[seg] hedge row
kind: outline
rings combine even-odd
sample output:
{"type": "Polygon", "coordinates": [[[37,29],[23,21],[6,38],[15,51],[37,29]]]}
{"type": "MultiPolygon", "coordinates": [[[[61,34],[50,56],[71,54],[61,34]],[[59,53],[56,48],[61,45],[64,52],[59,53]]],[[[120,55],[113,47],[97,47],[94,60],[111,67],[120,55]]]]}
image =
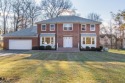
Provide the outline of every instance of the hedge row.
{"type": "Polygon", "coordinates": [[[31,49],[33,50],[57,50],[55,49],[48,45],[49,46],[38,46],[40,47],[36,46],[31,49]]]}
{"type": "Polygon", "coordinates": [[[103,47],[102,46],[98,47],[97,48],[93,47],[86,46],[86,48],[82,48],[79,50],[84,51],[102,51],[103,47]]]}

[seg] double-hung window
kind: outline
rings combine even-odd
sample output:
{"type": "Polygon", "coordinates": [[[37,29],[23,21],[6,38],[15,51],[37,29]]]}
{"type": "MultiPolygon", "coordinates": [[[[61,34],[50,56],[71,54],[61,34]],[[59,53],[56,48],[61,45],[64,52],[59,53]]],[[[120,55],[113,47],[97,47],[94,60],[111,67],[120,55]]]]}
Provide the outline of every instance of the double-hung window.
{"type": "Polygon", "coordinates": [[[41,29],[42,31],[46,31],[46,24],[42,24],[41,29]]]}
{"type": "Polygon", "coordinates": [[[96,25],[92,24],[90,26],[90,31],[95,31],[95,26],[96,25]]]}
{"type": "Polygon", "coordinates": [[[63,30],[66,31],[72,31],[73,29],[73,24],[71,23],[69,24],[63,24],[63,30]]]}
{"type": "Polygon", "coordinates": [[[50,24],[50,31],[55,31],[55,24],[50,24]]]}
{"type": "Polygon", "coordinates": [[[81,31],[86,31],[86,25],[84,24],[85,25],[81,25],[81,31]]]}

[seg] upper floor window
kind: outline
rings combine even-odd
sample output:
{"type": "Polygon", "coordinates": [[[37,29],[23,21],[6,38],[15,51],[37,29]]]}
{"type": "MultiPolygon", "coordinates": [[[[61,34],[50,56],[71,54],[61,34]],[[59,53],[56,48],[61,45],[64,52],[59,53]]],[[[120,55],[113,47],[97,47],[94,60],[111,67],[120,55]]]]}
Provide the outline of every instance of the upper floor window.
{"type": "Polygon", "coordinates": [[[72,31],[73,29],[73,24],[63,24],[63,30],[66,31],[72,31]]]}
{"type": "Polygon", "coordinates": [[[82,25],[81,28],[82,31],[86,31],[86,25],[82,25]]]}
{"type": "Polygon", "coordinates": [[[41,29],[43,30],[41,31],[46,31],[46,24],[42,24],[41,29]]]}
{"type": "Polygon", "coordinates": [[[50,24],[50,31],[55,31],[55,24],[50,24]]]}
{"type": "Polygon", "coordinates": [[[95,25],[93,24],[91,25],[90,26],[90,31],[95,31],[95,25]]]}

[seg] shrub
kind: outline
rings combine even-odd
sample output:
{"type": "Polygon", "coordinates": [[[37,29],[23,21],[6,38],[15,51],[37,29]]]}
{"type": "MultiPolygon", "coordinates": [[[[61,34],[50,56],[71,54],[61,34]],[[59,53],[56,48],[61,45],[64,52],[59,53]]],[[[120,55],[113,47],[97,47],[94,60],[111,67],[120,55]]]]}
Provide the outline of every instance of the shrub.
{"type": "Polygon", "coordinates": [[[80,51],[86,51],[86,49],[85,48],[81,48],[80,51]]]}
{"type": "Polygon", "coordinates": [[[99,51],[103,50],[99,47],[95,49],[97,50],[95,51],[99,51]]]}
{"type": "Polygon", "coordinates": [[[41,50],[45,50],[45,46],[40,46],[39,49],[41,50]]]}
{"type": "Polygon", "coordinates": [[[95,47],[91,47],[91,51],[96,51],[96,48],[95,47]]]}
{"type": "Polygon", "coordinates": [[[102,50],[103,48],[103,46],[98,47],[102,50]]]}
{"type": "Polygon", "coordinates": [[[32,50],[39,50],[39,47],[38,46],[34,46],[33,48],[32,46],[32,50]]]}
{"type": "Polygon", "coordinates": [[[86,46],[86,51],[90,51],[90,47],[88,46],[86,46]]]}
{"type": "Polygon", "coordinates": [[[50,46],[46,46],[46,50],[52,50],[52,47],[50,46]]]}

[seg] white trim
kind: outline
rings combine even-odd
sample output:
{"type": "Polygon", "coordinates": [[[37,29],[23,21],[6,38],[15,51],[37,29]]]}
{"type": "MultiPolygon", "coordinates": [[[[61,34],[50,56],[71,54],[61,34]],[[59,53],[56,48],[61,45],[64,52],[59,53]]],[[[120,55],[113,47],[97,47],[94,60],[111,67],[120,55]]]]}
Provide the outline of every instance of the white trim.
{"type": "Polygon", "coordinates": [[[90,31],[95,31],[96,26],[95,25],[95,24],[90,24],[90,25],[90,31]],[[94,25],[94,29],[94,30],[91,29],[92,28],[91,25],[94,25]]]}
{"type": "Polygon", "coordinates": [[[9,50],[31,50],[32,48],[32,39],[9,39],[9,50]]]}
{"type": "Polygon", "coordinates": [[[81,46],[82,48],[86,48],[86,46],[92,47],[96,47],[97,41],[96,35],[95,37],[87,36],[86,37],[84,36],[81,36],[81,46]],[[86,40],[87,37],[91,37],[91,44],[86,44],[86,40]],[[94,38],[95,44],[92,44],[92,38],[94,38]],[[85,40],[85,44],[83,44],[83,37],[85,38],[85,40]]]}
{"type": "Polygon", "coordinates": [[[46,26],[48,25],[44,24],[41,24],[41,31],[46,31],[46,26]],[[42,25],[45,25],[45,30],[42,30],[42,25]]]}
{"type": "Polygon", "coordinates": [[[55,24],[50,24],[50,31],[55,31],[55,24]],[[51,25],[54,25],[54,30],[51,30],[51,25]]]}
{"type": "Polygon", "coordinates": [[[63,31],[73,31],[73,23],[63,23],[63,31]],[[71,24],[72,26],[72,30],[64,30],[64,25],[66,24],[71,24]]]}
{"type": "Polygon", "coordinates": [[[86,29],[86,24],[81,24],[81,31],[86,31],[87,27],[86,29]],[[85,30],[82,30],[82,26],[85,25],[85,30]]]}
{"type": "Polygon", "coordinates": [[[42,34],[57,34],[55,33],[39,33],[42,34]]]}

